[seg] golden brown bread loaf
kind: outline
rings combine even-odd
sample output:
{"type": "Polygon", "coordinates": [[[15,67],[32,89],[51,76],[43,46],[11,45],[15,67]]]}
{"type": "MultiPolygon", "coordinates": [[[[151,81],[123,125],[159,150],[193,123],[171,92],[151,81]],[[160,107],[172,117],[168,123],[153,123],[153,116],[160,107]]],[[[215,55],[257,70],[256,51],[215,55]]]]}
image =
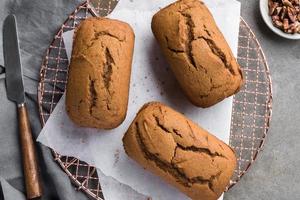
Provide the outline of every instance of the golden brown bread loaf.
{"type": "Polygon", "coordinates": [[[111,129],[116,127],[122,123],[126,116],[127,109],[129,88],[134,42],[134,34],[132,28],[127,24],[121,21],[104,18],[90,18],[83,21],[76,30],[68,79],[66,97],[66,107],[69,117],[76,123],[81,126],[105,129],[111,129]]]}
{"type": "Polygon", "coordinates": [[[232,53],[230,48],[215,22],[213,17],[204,3],[198,0],[179,0],[156,13],[152,20],[152,30],[161,47],[162,50],[168,61],[175,76],[182,88],[184,92],[193,104],[200,107],[209,107],[238,92],[243,81],[242,73],[238,64],[232,53]]]}
{"type": "Polygon", "coordinates": [[[216,200],[222,193],[228,184],[236,166],[236,159],[233,150],[227,145],[191,121],[181,114],[160,103],[154,102],[145,105],[139,112],[123,138],[123,142],[126,153],[146,169],[161,177],[166,181],[180,190],[194,200],[216,200]]]}

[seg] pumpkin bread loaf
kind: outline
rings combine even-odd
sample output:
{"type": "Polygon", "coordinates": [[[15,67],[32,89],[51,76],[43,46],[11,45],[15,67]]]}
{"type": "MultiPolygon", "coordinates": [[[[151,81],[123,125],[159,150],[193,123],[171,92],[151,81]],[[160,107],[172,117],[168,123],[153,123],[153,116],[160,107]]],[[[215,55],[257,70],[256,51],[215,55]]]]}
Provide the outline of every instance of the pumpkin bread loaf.
{"type": "Polygon", "coordinates": [[[194,105],[201,107],[209,107],[238,92],[243,82],[243,77],[239,66],[230,48],[215,22],[213,17],[208,9],[202,1],[196,0],[179,0],[156,13],[152,20],[152,30],[166,58],[169,63],[174,74],[185,94],[194,105]]]}
{"type": "Polygon", "coordinates": [[[226,188],[228,184],[236,166],[236,159],[234,151],[226,144],[215,137],[191,121],[181,114],[162,104],[154,102],[145,105],[139,112],[123,138],[124,147],[127,154],[138,163],[148,170],[159,176],[194,200],[217,200],[226,188]]]}
{"type": "Polygon", "coordinates": [[[104,18],[89,18],[83,21],[76,30],[74,39],[72,55],[68,79],[66,97],[66,109],[69,116],[76,124],[85,127],[90,127],[102,129],[111,129],[116,127],[122,123],[126,116],[129,92],[129,88],[132,60],[134,45],[134,33],[131,27],[126,23],[116,20],[104,18]]]}

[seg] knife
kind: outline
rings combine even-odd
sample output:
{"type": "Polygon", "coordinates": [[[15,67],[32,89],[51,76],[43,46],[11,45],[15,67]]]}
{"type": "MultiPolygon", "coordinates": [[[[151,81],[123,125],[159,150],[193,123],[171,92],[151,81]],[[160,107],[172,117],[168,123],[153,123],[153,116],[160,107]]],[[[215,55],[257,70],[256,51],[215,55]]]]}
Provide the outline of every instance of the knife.
{"type": "Polygon", "coordinates": [[[20,141],[23,161],[23,166],[25,181],[27,199],[31,199],[39,197],[43,194],[42,193],[40,178],[38,170],[36,154],[33,139],[27,110],[25,102],[24,85],[23,87],[22,69],[20,57],[18,38],[17,27],[16,19],[14,15],[8,15],[4,22],[3,29],[3,49],[5,68],[6,72],[5,72],[7,95],[8,99],[16,103],[17,105],[19,124],[20,141]]]}

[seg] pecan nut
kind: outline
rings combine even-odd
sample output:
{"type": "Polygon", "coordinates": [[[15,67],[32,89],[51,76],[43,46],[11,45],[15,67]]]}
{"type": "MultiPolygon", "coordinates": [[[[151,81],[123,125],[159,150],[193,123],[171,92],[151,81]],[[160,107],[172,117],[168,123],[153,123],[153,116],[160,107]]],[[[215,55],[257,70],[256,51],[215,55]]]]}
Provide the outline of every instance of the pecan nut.
{"type": "Polygon", "coordinates": [[[271,17],[274,26],[282,30],[283,32],[292,34],[299,33],[300,33],[300,0],[268,0],[269,14],[271,17]]]}

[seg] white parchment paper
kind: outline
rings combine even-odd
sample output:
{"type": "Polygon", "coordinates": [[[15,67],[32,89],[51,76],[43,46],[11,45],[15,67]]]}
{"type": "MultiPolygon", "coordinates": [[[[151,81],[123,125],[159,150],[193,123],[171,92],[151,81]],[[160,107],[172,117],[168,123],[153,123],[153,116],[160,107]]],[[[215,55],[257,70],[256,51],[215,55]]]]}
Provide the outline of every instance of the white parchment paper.
{"type": "MultiPolygon", "coordinates": [[[[63,155],[73,156],[97,167],[102,178],[106,184],[103,188],[104,195],[108,196],[117,191],[113,184],[122,183],[127,185],[127,189],[132,188],[138,192],[147,196],[151,196],[155,200],[181,200],[188,199],[186,196],[164,182],[159,178],[152,174],[146,171],[125,155],[122,143],[122,138],[134,117],[143,104],[152,101],[160,101],[181,112],[194,121],[227,143],[229,142],[230,126],[232,103],[232,98],[227,99],[213,107],[206,109],[201,109],[194,106],[185,98],[167,64],[152,33],[150,24],[153,15],[161,8],[169,4],[174,1],[168,0],[149,0],[145,1],[131,0],[121,0],[113,12],[109,17],[127,22],[133,27],[136,36],[131,78],[129,102],[127,116],[125,120],[118,128],[108,131],[78,127],[68,117],[65,111],[65,97],[63,96],[48,120],[39,137],[38,141],[51,148],[63,155]]],[[[240,3],[234,0],[206,0],[205,2],[210,9],[218,25],[232,49],[234,54],[237,55],[238,36],[240,16],[240,3]]],[[[64,33],[64,40],[69,58],[72,47],[73,31],[64,33]]],[[[122,197],[123,200],[132,199],[132,195],[122,197]]],[[[109,200],[114,198],[110,197],[109,200]]]]}

